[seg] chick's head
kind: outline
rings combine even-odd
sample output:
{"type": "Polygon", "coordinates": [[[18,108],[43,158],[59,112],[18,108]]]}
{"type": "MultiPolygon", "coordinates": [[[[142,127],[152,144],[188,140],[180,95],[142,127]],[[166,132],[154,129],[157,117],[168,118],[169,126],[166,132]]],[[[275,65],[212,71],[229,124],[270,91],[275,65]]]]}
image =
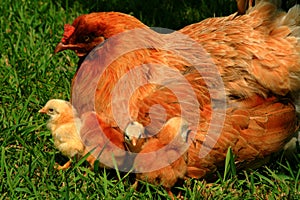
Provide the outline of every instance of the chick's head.
{"type": "Polygon", "coordinates": [[[59,99],[50,99],[43,108],[39,110],[39,113],[48,114],[46,115],[50,116],[50,121],[54,121],[53,122],[64,119],[63,121],[70,117],[73,118],[77,115],[76,112],[71,104],[67,101],[59,99]]]}
{"type": "Polygon", "coordinates": [[[127,126],[124,132],[125,136],[125,142],[134,146],[136,146],[138,140],[144,137],[145,137],[145,129],[143,125],[136,121],[131,121],[127,126]]]}

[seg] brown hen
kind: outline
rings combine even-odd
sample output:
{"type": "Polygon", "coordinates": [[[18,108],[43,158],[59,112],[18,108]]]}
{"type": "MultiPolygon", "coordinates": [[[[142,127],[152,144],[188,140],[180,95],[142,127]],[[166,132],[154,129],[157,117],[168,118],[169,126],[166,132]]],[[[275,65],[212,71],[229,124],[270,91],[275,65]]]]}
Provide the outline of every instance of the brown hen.
{"type": "MultiPolygon", "coordinates": [[[[151,135],[157,134],[169,119],[178,116],[185,118],[191,125],[192,133],[189,141],[187,177],[203,178],[223,164],[228,147],[232,147],[237,163],[244,165],[280,150],[297,129],[296,110],[288,93],[300,90],[299,24],[300,6],[295,6],[287,13],[277,11],[275,6],[266,2],[260,2],[243,15],[207,19],[201,22],[187,26],[177,32],[166,34],[159,34],[150,29],[133,17],[115,12],[105,13],[94,13],[78,17],[72,25],[66,26],[64,37],[55,52],[71,48],[80,56],[86,56],[98,43],[106,41],[93,50],[82,64],[73,80],[72,90],[73,92],[72,101],[81,114],[95,110],[100,121],[105,119],[106,127],[114,132],[102,130],[109,139],[119,138],[129,121],[139,121],[151,135]],[[217,78],[221,75],[222,81],[217,78]]],[[[84,140],[95,142],[92,146],[104,149],[103,143],[98,141],[95,136],[86,136],[87,129],[81,133],[84,140]]],[[[124,139],[110,142],[123,150],[124,139]]],[[[142,151],[152,151],[150,147],[144,147],[142,151]]]]}

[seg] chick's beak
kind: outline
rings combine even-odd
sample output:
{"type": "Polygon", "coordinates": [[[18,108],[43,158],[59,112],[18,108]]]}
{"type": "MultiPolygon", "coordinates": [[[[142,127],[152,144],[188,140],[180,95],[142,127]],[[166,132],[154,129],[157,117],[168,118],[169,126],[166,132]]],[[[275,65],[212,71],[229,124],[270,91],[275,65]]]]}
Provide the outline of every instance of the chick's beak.
{"type": "Polygon", "coordinates": [[[136,146],[137,142],[137,138],[132,138],[132,141],[131,142],[133,146],[136,146]]]}
{"type": "Polygon", "coordinates": [[[38,112],[41,113],[45,114],[46,112],[45,108],[40,109],[38,112]]]}

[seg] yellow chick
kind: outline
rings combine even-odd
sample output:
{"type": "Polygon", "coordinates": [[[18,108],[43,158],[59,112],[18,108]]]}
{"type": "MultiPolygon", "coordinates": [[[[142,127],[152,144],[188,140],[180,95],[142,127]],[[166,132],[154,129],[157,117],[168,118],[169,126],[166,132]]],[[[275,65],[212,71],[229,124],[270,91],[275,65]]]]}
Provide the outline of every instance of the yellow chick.
{"type": "Polygon", "coordinates": [[[81,123],[76,111],[70,103],[66,101],[58,99],[50,99],[46,104],[38,113],[43,113],[48,115],[51,117],[47,123],[47,127],[51,132],[54,140],[54,144],[57,149],[64,155],[70,158],[70,160],[62,166],[59,165],[57,168],[59,170],[64,170],[68,168],[71,164],[72,159],[76,156],[79,158],[82,156],[85,148],[81,140],[79,133],[81,123]]]}

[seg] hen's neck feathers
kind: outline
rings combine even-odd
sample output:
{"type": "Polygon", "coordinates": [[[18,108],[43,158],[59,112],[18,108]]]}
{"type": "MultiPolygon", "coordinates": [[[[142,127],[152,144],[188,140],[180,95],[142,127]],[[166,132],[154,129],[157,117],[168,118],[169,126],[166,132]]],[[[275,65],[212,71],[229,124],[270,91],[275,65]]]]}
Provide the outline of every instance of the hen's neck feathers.
{"type": "Polygon", "coordinates": [[[73,22],[73,27],[74,25],[76,29],[84,29],[83,32],[92,32],[93,30],[100,34],[101,34],[106,38],[110,38],[110,37],[119,33],[124,32],[124,30],[131,30],[137,28],[146,28],[147,26],[145,25],[140,21],[133,17],[132,16],[121,13],[115,12],[94,12],[96,13],[92,13],[85,15],[83,15],[79,17],[73,22]]]}

